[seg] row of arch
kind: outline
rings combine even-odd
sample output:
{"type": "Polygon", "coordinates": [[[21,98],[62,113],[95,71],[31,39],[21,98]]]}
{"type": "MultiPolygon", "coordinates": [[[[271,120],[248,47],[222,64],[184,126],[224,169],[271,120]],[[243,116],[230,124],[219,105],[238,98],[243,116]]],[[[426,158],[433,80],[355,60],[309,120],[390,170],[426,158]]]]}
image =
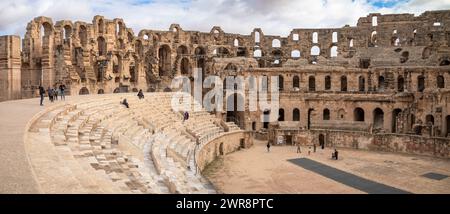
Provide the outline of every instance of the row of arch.
{"type": "MultiPolygon", "coordinates": [[[[423,92],[425,88],[425,78],[422,74],[417,77],[417,91],[423,92]]],[[[405,80],[402,75],[397,78],[397,91],[402,93],[405,89],[405,80]]],[[[340,78],[340,91],[348,91],[348,83],[347,76],[343,75],[340,78]]],[[[309,76],[308,81],[308,91],[316,91],[316,81],[315,76],[309,76]]],[[[438,75],[436,78],[436,88],[445,88],[445,79],[443,75],[438,75]]],[[[365,91],[365,78],[362,76],[358,76],[358,91],[365,91]]],[[[386,82],[384,76],[379,76],[378,81],[378,90],[383,91],[386,86],[386,82]]],[[[292,78],[292,88],[300,88],[300,79],[298,75],[294,75],[292,78]]],[[[327,75],[324,79],[324,90],[331,90],[331,76],[327,75]]],[[[278,79],[279,85],[279,90],[284,90],[284,77],[280,74],[278,79]]]]}

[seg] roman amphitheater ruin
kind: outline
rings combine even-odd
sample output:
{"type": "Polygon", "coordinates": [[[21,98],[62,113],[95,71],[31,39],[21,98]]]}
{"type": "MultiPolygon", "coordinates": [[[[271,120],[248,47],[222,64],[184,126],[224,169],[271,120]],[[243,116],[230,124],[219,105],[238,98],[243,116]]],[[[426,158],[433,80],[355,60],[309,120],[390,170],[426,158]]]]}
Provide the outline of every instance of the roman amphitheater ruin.
{"type": "MultiPolygon", "coordinates": [[[[227,33],[215,25],[210,32],[188,31],[173,23],[167,31],[145,30],[133,32],[120,17],[112,20],[96,15],[90,23],[69,20],[55,21],[47,17],[38,17],[27,23],[25,36],[6,35],[0,37],[0,102],[0,115],[2,144],[0,165],[2,186],[0,192],[38,193],[215,193],[228,191],[215,188],[216,183],[201,174],[216,159],[232,155],[246,154],[259,143],[283,144],[272,149],[284,148],[299,141],[306,148],[314,144],[320,149],[342,149],[341,154],[357,155],[378,154],[396,155],[400,159],[406,155],[438,162],[429,166],[430,171],[450,175],[450,10],[424,12],[417,16],[413,14],[370,14],[359,19],[355,26],[321,29],[293,29],[287,37],[265,35],[262,29],[256,28],[248,35],[227,33]],[[278,76],[279,109],[248,111],[248,86],[242,94],[236,93],[224,99],[224,103],[243,101],[246,109],[239,112],[237,108],[223,112],[193,111],[187,121],[183,121],[183,113],[172,109],[171,98],[175,92],[171,86],[172,79],[181,75],[191,77],[195,68],[201,68],[204,76],[278,76]],[[43,107],[39,106],[39,87],[57,87],[62,84],[66,86],[67,101],[46,102],[43,107]],[[141,88],[145,93],[145,99],[141,100],[135,95],[141,88]],[[275,114],[278,121],[259,120],[275,114]],[[120,103],[125,97],[131,105],[127,109],[120,103]]],[[[432,191],[449,193],[450,178],[439,181],[418,180],[416,184],[433,185],[432,191]]]]}

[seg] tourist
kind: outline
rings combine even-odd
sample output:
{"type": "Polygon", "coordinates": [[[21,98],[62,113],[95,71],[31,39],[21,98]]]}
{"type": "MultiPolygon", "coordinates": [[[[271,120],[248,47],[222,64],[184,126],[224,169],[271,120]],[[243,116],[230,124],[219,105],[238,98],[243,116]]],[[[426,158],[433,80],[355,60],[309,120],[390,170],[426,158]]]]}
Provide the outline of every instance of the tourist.
{"type": "Polygon", "coordinates": [[[313,151],[315,154],[316,150],[316,144],[313,144],[313,151]]]}
{"type": "Polygon", "coordinates": [[[269,141],[267,144],[267,152],[270,152],[270,148],[271,146],[269,141]]]}
{"type": "Polygon", "coordinates": [[[140,89],[137,95],[139,98],[140,99],[144,99],[144,95],[142,89],[140,89]]]}
{"type": "Polygon", "coordinates": [[[301,147],[299,142],[297,142],[297,153],[301,153],[301,147]]]}
{"type": "Polygon", "coordinates": [[[127,108],[129,108],[129,103],[128,105],[127,99],[125,99],[120,103],[123,105],[127,108]]]}
{"type": "Polygon", "coordinates": [[[64,84],[62,84],[59,86],[60,92],[61,100],[65,100],[65,96],[64,91],[65,93],[65,88],[66,88],[64,84]]]}
{"type": "Polygon", "coordinates": [[[57,101],[58,100],[59,90],[56,86],[53,90],[53,97],[54,95],[53,99],[57,101]]]}
{"type": "Polygon", "coordinates": [[[338,153],[337,149],[335,149],[334,154],[336,160],[338,160],[338,153]]]}
{"type": "Polygon", "coordinates": [[[53,101],[53,89],[50,87],[49,86],[47,91],[49,99],[52,103],[53,101]]]}
{"type": "Polygon", "coordinates": [[[185,121],[189,119],[189,113],[186,111],[185,110],[183,117],[183,124],[184,122],[185,121]]]}
{"type": "Polygon", "coordinates": [[[311,153],[311,146],[309,146],[308,155],[312,154],[311,153]]]}
{"type": "Polygon", "coordinates": [[[44,97],[45,93],[45,91],[44,87],[41,86],[43,85],[39,85],[39,89],[40,101],[40,106],[43,106],[44,97]]]}

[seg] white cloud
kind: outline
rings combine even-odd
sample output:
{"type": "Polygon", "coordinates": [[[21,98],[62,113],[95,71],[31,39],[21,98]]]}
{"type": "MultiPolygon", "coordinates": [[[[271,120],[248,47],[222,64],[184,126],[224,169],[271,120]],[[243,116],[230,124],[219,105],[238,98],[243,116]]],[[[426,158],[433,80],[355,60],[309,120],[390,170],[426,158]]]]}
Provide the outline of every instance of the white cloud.
{"type": "MultiPolygon", "coordinates": [[[[59,0],[0,0],[0,34],[24,34],[27,22],[40,15],[50,17],[55,21],[65,19],[91,22],[94,15],[102,15],[109,19],[118,17],[123,18],[128,27],[132,27],[136,34],[142,29],[167,30],[171,23],[179,23],[184,30],[198,30],[208,32],[215,25],[221,26],[224,31],[243,34],[249,34],[253,28],[261,27],[265,34],[269,34],[285,36],[294,28],[341,27],[346,24],[356,25],[357,19],[371,12],[392,13],[413,13],[417,15],[427,10],[435,10],[450,9],[450,0],[411,0],[398,3],[390,8],[378,8],[373,5],[373,1],[363,0],[324,0],[316,1],[298,0],[294,1],[288,0],[194,0],[190,1],[182,0],[175,1],[163,0],[156,0],[146,3],[138,4],[139,0],[123,0],[119,1],[103,0],[69,0],[65,1],[59,0]]],[[[388,0],[378,0],[387,2],[388,0]]]]}

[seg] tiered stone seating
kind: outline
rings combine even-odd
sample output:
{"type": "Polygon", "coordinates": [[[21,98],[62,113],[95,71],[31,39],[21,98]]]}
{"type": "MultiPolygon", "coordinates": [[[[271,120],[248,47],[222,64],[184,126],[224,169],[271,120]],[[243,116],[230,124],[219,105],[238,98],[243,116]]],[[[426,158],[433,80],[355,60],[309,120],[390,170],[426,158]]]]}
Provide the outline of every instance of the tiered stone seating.
{"type": "MultiPolygon", "coordinates": [[[[194,158],[197,150],[204,144],[224,133],[223,127],[217,125],[217,119],[206,111],[190,112],[190,120],[184,121],[181,113],[173,110],[171,104],[172,93],[150,93],[145,95],[146,99],[140,100],[133,94],[115,94],[96,96],[77,100],[49,109],[36,120],[29,130],[30,133],[37,133],[30,138],[44,142],[52,156],[58,157],[56,170],[69,175],[72,188],[68,188],[67,192],[96,193],[216,193],[210,184],[202,177],[197,169],[194,158]],[[119,103],[123,98],[127,98],[131,108],[126,108],[119,103]]],[[[239,130],[237,126],[232,130],[239,130]]]]}

